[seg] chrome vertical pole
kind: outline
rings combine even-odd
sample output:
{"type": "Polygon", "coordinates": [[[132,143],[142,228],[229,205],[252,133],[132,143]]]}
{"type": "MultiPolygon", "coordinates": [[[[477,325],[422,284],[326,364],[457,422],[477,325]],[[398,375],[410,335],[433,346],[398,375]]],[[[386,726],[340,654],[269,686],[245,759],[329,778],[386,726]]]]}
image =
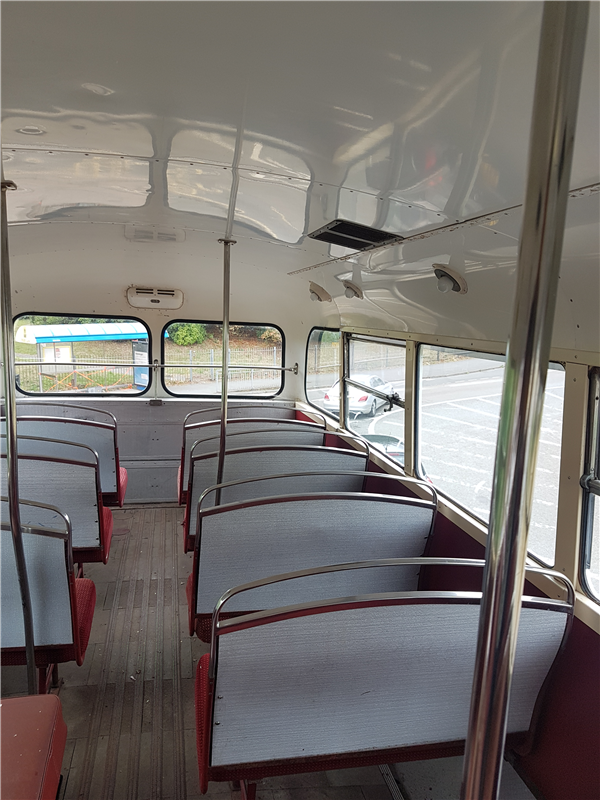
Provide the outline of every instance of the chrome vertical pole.
{"type": "Polygon", "coordinates": [[[37,693],[32,609],[26,567],[19,508],[17,431],[15,392],[14,338],[8,238],[6,191],[16,189],[14,182],[5,180],[2,176],[0,217],[1,231],[1,309],[3,376],[5,397],[7,490],[11,528],[23,613],[27,667],[28,694],[37,693]]]}
{"type": "Polygon", "coordinates": [[[347,386],[346,381],[350,373],[350,340],[347,332],[342,332],[340,346],[341,344],[340,374],[339,387],[340,387],[339,402],[339,419],[340,425],[343,429],[347,429],[348,418],[347,386]]]}
{"type": "Polygon", "coordinates": [[[507,723],[508,705],[523,587],[535,465],[560,266],[589,3],[562,1],[544,3],[529,149],[529,167],[519,252],[515,308],[506,361],[500,416],[479,633],[461,793],[462,800],[496,800],[498,793],[507,723]]]}
{"type": "MultiPolygon", "coordinates": [[[[224,245],[223,295],[222,363],[221,413],[220,441],[217,474],[217,484],[222,484],[226,441],[229,362],[229,319],[230,297],[230,248],[236,241],[226,238],[217,240],[224,245]]],[[[217,489],[215,500],[216,505],[220,505],[221,490],[217,489]]]]}

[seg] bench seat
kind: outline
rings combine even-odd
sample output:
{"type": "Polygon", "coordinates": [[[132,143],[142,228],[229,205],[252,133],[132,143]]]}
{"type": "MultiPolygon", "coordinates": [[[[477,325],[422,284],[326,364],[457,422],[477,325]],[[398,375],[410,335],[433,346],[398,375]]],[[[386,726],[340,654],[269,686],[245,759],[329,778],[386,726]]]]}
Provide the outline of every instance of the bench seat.
{"type": "MultiPolygon", "coordinates": [[[[95,453],[89,446],[71,442],[23,436],[18,436],[19,487],[22,497],[35,498],[36,502],[57,506],[70,517],[72,528],[72,547],[76,563],[100,562],[107,563],[112,539],[113,519],[111,510],[103,505],[97,457],[95,453]]],[[[6,436],[0,436],[0,458],[5,459],[6,436]]],[[[35,524],[35,520],[29,518],[29,513],[34,511],[30,505],[25,511],[24,523],[35,524]]],[[[2,469],[1,483],[2,493],[6,493],[6,471],[2,469]]]]}
{"type": "MultiPolygon", "coordinates": [[[[368,466],[369,456],[367,451],[308,445],[270,445],[249,447],[233,447],[225,452],[223,467],[223,484],[220,499],[221,504],[274,495],[315,491],[361,491],[364,481],[355,477],[345,479],[341,476],[327,480],[313,473],[333,470],[344,471],[348,476],[351,471],[365,471],[368,466]],[[282,475],[301,471],[307,473],[304,477],[274,478],[271,482],[252,480],[270,476],[282,475]]],[[[206,453],[192,458],[184,521],[184,553],[194,549],[197,527],[197,512],[199,507],[206,508],[216,504],[216,482],[218,459],[218,453],[206,453]]],[[[245,439],[243,435],[236,435],[235,439],[245,439]]]]}
{"type": "MultiPolygon", "coordinates": [[[[320,423],[286,418],[268,417],[244,417],[227,419],[227,450],[235,447],[259,445],[270,441],[274,444],[307,444],[324,445],[326,441],[326,426],[324,417],[320,423]],[[240,434],[247,434],[243,441],[239,438],[240,434]],[[278,432],[269,436],[268,431],[278,432]]],[[[178,498],[180,505],[186,501],[189,489],[188,485],[190,477],[191,456],[205,453],[218,452],[220,447],[220,420],[189,423],[184,426],[181,459],[181,468],[178,473],[178,498]]]]}
{"type": "MultiPolygon", "coordinates": [[[[19,436],[28,436],[85,445],[92,449],[97,456],[101,489],[104,505],[123,505],[127,483],[127,471],[120,466],[117,439],[117,427],[116,420],[112,414],[91,409],[79,409],[75,406],[46,403],[37,403],[17,406],[17,427],[19,436]],[[81,417],[74,416],[79,413],[81,417]]],[[[0,423],[4,433],[4,419],[0,423]]]]}
{"type": "MultiPolygon", "coordinates": [[[[80,666],[82,666],[90,635],[96,600],[96,592],[95,585],[91,579],[77,578],[74,581],[74,600],[76,609],[77,629],[75,641],[71,643],[35,647],[35,660],[37,669],[42,669],[54,664],[74,661],[80,666]]],[[[1,660],[2,666],[26,665],[26,655],[24,646],[19,648],[2,648],[1,660]]]]}
{"type": "MultiPolygon", "coordinates": [[[[96,590],[92,579],[75,578],[73,562],[71,523],[57,508],[22,499],[19,504],[25,571],[30,603],[35,662],[38,672],[40,695],[47,691],[50,679],[56,684],[58,677],[57,664],[70,661],[82,665],[89,641],[96,601],[96,590]]],[[[25,630],[21,587],[14,547],[7,500],[3,496],[0,500],[0,545],[1,591],[0,614],[1,663],[5,666],[23,665],[27,663],[25,630]]]]}
{"type": "MultiPolygon", "coordinates": [[[[309,569],[328,564],[377,558],[409,558],[423,555],[435,519],[436,505],[432,501],[388,495],[353,492],[321,492],[262,498],[204,509],[199,512],[199,539],[194,554],[192,577],[188,584],[190,634],[196,633],[205,642],[215,601],[232,586],[297,569],[309,569]]],[[[288,602],[303,602],[321,591],[333,596],[380,591],[408,591],[418,587],[419,566],[406,567],[390,567],[375,574],[371,570],[349,579],[348,574],[317,575],[283,590],[277,585],[263,587],[231,602],[227,611],[234,612],[274,608],[292,596],[288,602]],[[250,601],[251,606],[239,604],[250,601]]]]}
{"type": "MultiPolygon", "coordinates": [[[[375,571],[389,567],[394,560],[354,563],[266,578],[228,591],[216,604],[210,653],[199,662],[196,678],[197,744],[201,793],[206,793],[209,780],[253,781],[266,776],[445,756],[462,751],[467,732],[477,640],[481,592],[405,592],[348,596],[289,605],[226,620],[222,615],[231,599],[276,582],[284,593],[289,582],[322,572],[332,578],[333,572],[349,570],[358,577],[367,566],[375,571]]],[[[572,618],[572,595],[569,602],[523,597],[508,716],[509,746],[524,747],[536,717],[535,708],[547,675],[560,651],[572,618]]],[[[404,559],[404,564],[425,563],[426,559],[404,559]]]]}

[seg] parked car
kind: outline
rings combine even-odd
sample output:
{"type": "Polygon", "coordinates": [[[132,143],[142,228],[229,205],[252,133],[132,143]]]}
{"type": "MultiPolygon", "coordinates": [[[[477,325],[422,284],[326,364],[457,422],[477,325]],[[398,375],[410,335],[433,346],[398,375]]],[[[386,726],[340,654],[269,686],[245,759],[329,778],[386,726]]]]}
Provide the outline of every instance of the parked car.
{"type": "Polygon", "coordinates": [[[396,437],[388,435],[376,434],[363,434],[363,438],[374,445],[379,449],[384,451],[389,457],[402,463],[404,459],[404,443],[396,437]]]}
{"type": "MultiPolygon", "coordinates": [[[[378,408],[385,405],[386,401],[353,386],[348,386],[348,411],[352,414],[362,414],[374,417],[378,408]]],[[[351,376],[352,380],[375,389],[385,394],[393,394],[395,390],[393,384],[384,382],[381,378],[375,375],[357,374],[351,376]]],[[[339,381],[336,381],[332,387],[324,393],[323,404],[325,409],[337,414],[339,407],[339,381]]]]}

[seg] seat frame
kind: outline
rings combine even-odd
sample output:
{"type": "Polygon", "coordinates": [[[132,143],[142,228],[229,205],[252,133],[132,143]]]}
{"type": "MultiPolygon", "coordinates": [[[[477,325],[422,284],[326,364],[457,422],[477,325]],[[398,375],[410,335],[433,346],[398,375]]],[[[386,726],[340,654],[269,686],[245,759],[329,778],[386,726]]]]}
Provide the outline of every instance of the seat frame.
{"type": "MultiPolygon", "coordinates": [[[[24,533],[62,540],[64,545],[65,564],[70,598],[72,643],[65,644],[34,646],[36,666],[38,670],[38,694],[46,694],[51,686],[58,687],[58,663],[73,661],[82,666],[89,639],[93,617],[93,607],[89,621],[82,633],[79,620],[78,589],[91,594],[94,601],[96,594],[93,582],[89,579],[75,577],[72,544],[72,529],[69,517],[53,506],[20,499],[21,504],[47,509],[60,516],[65,524],[65,530],[61,531],[40,526],[21,526],[24,533]]],[[[1,655],[2,665],[23,665],[27,663],[26,648],[20,647],[2,648],[1,655]]],[[[11,531],[10,521],[1,521],[1,530],[11,531]]],[[[0,501],[8,503],[8,498],[2,497],[0,501]]]]}
{"type": "Polygon", "coordinates": [[[70,422],[97,426],[112,429],[113,433],[113,442],[116,486],[116,491],[109,491],[103,492],[103,501],[105,506],[123,506],[127,485],[127,471],[120,466],[118,442],[118,429],[116,416],[108,411],[91,407],[65,403],[55,403],[47,401],[22,401],[17,402],[17,426],[19,418],[28,418],[38,420],[49,419],[54,422],[70,422]],[[53,417],[45,414],[29,413],[28,406],[35,409],[36,405],[55,410],[68,409],[67,415],[53,417]],[[101,419],[88,419],[68,413],[72,409],[81,414],[95,415],[101,419]]]}
{"type": "MultiPolygon", "coordinates": [[[[217,459],[219,455],[217,451],[210,453],[203,453],[191,458],[190,475],[186,497],[186,509],[183,522],[184,552],[190,552],[194,550],[196,538],[196,533],[190,534],[191,522],[193,518],[195,522],[194,532],[198,530],[198,512],[200,508],[202,498],[207,496],[209,492],[214,490],[218,493],[219,484],[207,487],[201,494],[195,509],[191,507],[194,494],[193,483],[196,464],[202,460],[217,459]]],[[[266,444],[249,447],[235,447],[225,450],[225,463],[228,456],[232,456],[248,454],[255,452],[272,452],[277,453],[287,450],[294,452],[313,452],[318,460],[320,453],[345,452],[342,448],[335,448],[322,445],[292,445],[282,444],[270,445],[266,444]]],[[[252,476],[234,481],[226,481],[219,485],[223,488],[257,480],[267,480],[265,476],[252,476]]],[[[367,444],[363,453],[356,449],[348,449],[347,452],[355,457],[363,454],[366,468],[368,467],[370,454],[367,444]]],[[[289,477],[291,473],[280,476],[274,475],[268,478],[281,477],[289,477]]],[[[221,504],[221,494],[217,494],[218,504],[221,504]]],[[[234,436],[243,438],[244,434],[234,434],[234,436]]],[[[330,470],[326,470],[329,474],[333,474],[330,470]]],[[[310,474],[300,472],[296,474],[310,474]]]]}
{"type": "MultiPolygon", "coordinates": [[[[89,446],[84,444],[61,440],[27,436],[18,436],[16,440],[51,442],[75,448],[83,448],[91,453],[93,458],[87,461],[69,458],[54,457],[46,454],[38,455],[31,453],[22,453],[18,455],[18,460],[35,461],[47,461],[94,469],[95,490],[98,513],[98,529],[99,545],[90,547],[73,547],[73,553],[76,561],[80,566],[84,563],[94,563],[101,562],[106,564],[108,560],[112,538],[113,522],[112,512],[104,506],[100,483],[100,479],[97,453],[89,446]]],[[[1,454],[0,459],[6,458],[6,454],[1,454]]],[[[6,438],[3,433],[0,438],[6,438]]]]}
{"type": "MultiPolygon", "coordinates": [[[[221,420],[218,418],[195,423],[184,423],[180,466],[177,474],[178,488],[178,501],[180,505],[186,502],[188,489],[185,482],[189,483],[192,456],[194,448],[201,441],[215,439],[215,449],[219,451],[220,429],[221,420]],[[209,431],[213,426],[218,433],[213,436],[209,436],[189,442],[188,433],[192,431],[202,432],[209,431]]],[[[297,424],[299,430],[320,430],[327,431],[326,420],[322,415],[318,415],[322,420],[317,422],[273,417],[248,417],[244,416],[228,418],[227,426],[235,426],[241,423],[255,423],[264,425],[264,431],[270,430],[273,423],[292,423],[297,424]]],[[[227,437],[235,435],[235,431],[227,430],[227,437]]],[[[192,412],[185,418],[187,419],[194,414],[200,412],[192,412]]],[[[263,432],[259,429],[251,433],[263,432]]]]}
{"type": "MultiPolygon", "coordinates": [[[[434,558],[389,559],[342,564],[281,574],[235,587],[226,592],[215,605],[212,622],[210,652],[201,658],[196,675],[196,704],[197,748],[201,794],[207,793],[209,781],[240,781],[243,799],[255,799],[256,781],[268,776],[327,770],[375,764],[446,757],[464,752],[464,740],[372,750],[366,741],[365,751],[339,752],[333,755],[298,757],[255,763],[240,763],[211,766],[212,734],[215,722],[216,689],[219,661],[219,639],[224,635],[277,622],[349,609],[374,608],[393,605],[423,603],[481,603],[482,592],[407,592],[337,598],[292,605],[232,618],[225,618],[223,608],[232,597],[259,587],[313,575],[344,570],[357,570],[396,565],[429,564],[452,566],[483,567],[486,562],[476,559],[434,558]]],[[[566,601],[535,597],[523,597],[523,606],[567,613],[567,618],[561,642],[550,667],[552,669],[564,647],[573,619],[574,590],[572,584],[561,573],[533,566],[528,571],[548,575],[561,581],[566,589],[566,601]]],[[[507,747],[526,751],[532,740],[533,730],[539,715],[540,699],[548,682],[547,675],[536,698],[528,730],[509,734],[506,741],[507,747]]]]}
{"type": "MultiPolygon", "coordinates": [[[[215,514],[226,514],[230,512],[237,512],[253,507],[265,507],[277,504],[285,504],[317,500],[334,501],[350,500],[355,501],[391,503],[398,508],[405,506],[431,509],[431,519],[428,532],[424,539],[424,551],[434,528],[437,512],[437,503],[421,499],[375,493],[370,494],[357,492],[312,492],[264,497],[198,510],[198,528],[199,534],[196,538],[192,571],[186,585],[186,595],[188,603],[188,619],[190,636],[195,634],[203,641],[208,642],[212,615],[197,611],[197,602],[200,580],[200,570],[202,555],[202,520],[215,514]]],[[[235,617],[248,613],[249,609],[245,611],[232,611],[227,614],[231,617],[235,617]]],[[[303,574],[312,574],[310,570],[302,570],[303,574]]],[[[437,496],[434,489],[432,496],[437,502],[437,496]]],[[[373,476],[379,478],[379,474],[372,473],[373,476]]],[[[315,570],[314,574],[323,574],[315,570]]],[[[406,563],[405,558],[400,563],[406,563]]]]}

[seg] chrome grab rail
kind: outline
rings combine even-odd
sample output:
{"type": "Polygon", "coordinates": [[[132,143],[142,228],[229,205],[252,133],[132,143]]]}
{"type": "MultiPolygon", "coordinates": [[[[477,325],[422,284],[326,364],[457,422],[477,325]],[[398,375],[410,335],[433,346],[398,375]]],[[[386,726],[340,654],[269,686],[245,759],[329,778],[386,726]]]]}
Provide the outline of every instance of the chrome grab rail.
{"type": "MultiPolygon", "coordinates": [[[[438,503],[436,491],[432,484],[406,476],[385,474],[354,470],[312,470],[290,473],[278,473],[273,475],[244,478],[221,483],[221,488],[226,488],[238,485],[282,478],[324,476],[361,476],[366,480],[370,478],[381,478],[403,484],[407,482],[412,483],[426,489],[431,492],[432,498],[430,502],[434,504],[436,508],[434,512],[434,522],[438,503]]],[[[198,511],[205,496],[216,490],[216,484],[204,490],[199,497],[197,505],[198,511]]],[[[247,451],[261,450],[264,448],[248,448],[247,451]]],[[[289,449],[282,446],[279,449],[289,449]]]]}
{"type": "MultiPolygon", "coordinates": [[[[52,538],[61,538],[65,540],[68,546],[68,565],[70,570],[73,570],[72,540],[72,525],[68,515],[60,511],[56,506],[20,499],[20,505],[25,505],[49,510],[59,515],[65,523],[65,532],[56,531],[58,530],[36,525],[22,525],[21,530],[26,533],[38,534],[52,538]]],[[[0,528],[3,530],[10,530],[10,524],[5,522],[0,522],[0,528]]],[[[8,498],[4,496],[0,496],[0,502],[8,502],[8,498]]]]}
{"type": "MultiPolygon", "coordinates": [[[[34,422],[70,424],[97,428],[114,434],[115,428],[112,423],[102,422],[95,420],[87,420],[71,417],[55,416],[34,414],[30,415],[22,414],[17,417],[18,422],[21,421],[32,423],[34,422]]],[[[6,420],[5,415],[0,415],[0,423],[6,420]]],[[[47,437],[41,436],[38,438],[45,438],[47,437]]]]}
{"type": "MultiPolygon", "coordinates": [[[[223,365],[219,363],[207,364],[173,363],[161,364],[157,362],[137,363],[124,363],[73,361],[15,361],[15,366],[93,366],[101,368],[103,367],[146,368],[159,369],[180,368],[193,369],[208,368],[216,370],[223,370],[223,365]]],[[[295,363],[293,367],[283,367],[275,365],[228,365],[227,370],[239,370],[252,369],[270,371],[291,372],[298,375],[298,363],[295,363]]]]}
{"type": "MultiPolygon", "coordinates": [[[[253,409],[260,410],[276,408],[292,411],[297,411],[292,401],[275,401],[267,399],[261,403],[255,399],[233,398],[229,399],[236,401],[232,408],[239,409],[253,409]]],[[[192,426],[197,423],[189,419],[198,414],[206,414],[213,411],[217,416],[199,420],[199,422],[207,422],[214,421],[220,417],[220,406],[210,405],[207,402],[206,406],[193,410],[186,415],[183,422],[184,428],[192,426]]],[[[325,425],[325,420],[324,415],[311,409],[309,413],[322,419],[325,425]]],[[[245,418],[240,415],[234,418],[245,418]]],[[[273,419],[285,419],[283,418],[273,417],[273,419]]],[[[288,370],[292,368],[284,368],[288,370]]]]}
{"type": "Polygon", "coordinates": [[[403,408],[405,407],[405,401],[399,397],[397,393],[389,395],[378,390],[372,387],[368,387],[350,378],[345,379],[346,386],[352,386],[361,390],[365,391],[365,393],[378,397],[384,400],[390,404],[390,411],[393,404],[403,408]]]}
{"type": "MultiPolygon", "coordinates": [[[[225,592],[215,604],[212,617],[210,652],[209,678],[214,680],[216,661],[216,642],[219,629],[233,626],[240,623],[240,617],[219,623],[219,614],[224,604],[231,598],[240,593],[287,580],[341,571],[394,566],[451,566],[486,567],[486,562],[481,559],[469,559],[420,556],[422,557],[379,559],[344,563],[294,571],[267,577],[233,587],[225,592]]],[[[332,598],[327,600],[319,600],[319,606],[334,606],[350,601],[375,597],[461,597],[482,598],[482,592],[444,591],[433,591],[427,592],[412,591],[399,593],[386,593],[361,597],[332,598]]],[[[536,574],[541,574],[560,580],[564,584],[567,595],[566,601],[544,598],[532,598],[553,607],[563,607],[572,613],[575,596],[575,590],[570,580],[560,572],[536,566],[526,566],[526,571],[536,574]]],[[[248,613],[253,619],[276,614],[279,609],[270,609],[264,611],[248,613]]],[[[312,607],[314,602],[296,604],[293,608],[312,607]]]]}
{"type": "MultiPolygon", "coordinates": [[[[81,404],[59,402],[53,401],[44,401],[43,399],[23,398],[18,402],[18,408],[23,409],[29,406],[35,406],[39,405],[51,408],[71,408],[84,411],[89,411],[100,414],[103,414],[110,417],[112,421],[109,423],[99,423],[105,425],[112,425],[116,430],[117,424],[117,418],[112,412],[94,407],[81,404]]],[[[74,417],[62,417],[59,419],[79,421],[74,417]]],[[[18,364],[34,363],[35,362],[15,362],[16,366],[18,364]]],[[[100,422],[99,420],[79,420],[80,421],[87,421],[100,422]]],[[[52,362],[42,362],[45,363],[54,363],[52,362]]]]}
{"type": "MultiPolygon", "coordinates": [[[[301,421],[296,421],[307,426],[305,428],[289,429],[286,431],[293,434],[296,432],[314,431],[316,433],[322,433],[324,438],[329,432],[341,437],[345,435],[337,432],[331,432],[324,428],[318,427],[317,424],[311,426],[311,423],[304,423],[301,421]]],[[[234,446],[237,441],[231,438],[251,434],[278,432],[276,428],[265,428],[261,429],[255,429],[244,431],[239,431],[233,430],[228,435],[228,441],[233,442],[234,446]]],[[[197,458],[198,454],[194,456],[193,451],[198,444],[209,442],[216,439],[220,439],[220,434],[214,434],[216,435],[195,440],[191,445],[190,444],[188,458],[197,458]]],[[[366,451],[368,448],[368,442],[357,436],[348,436],[352,439],[364,445],[366,451]]],[[[246,422],[255,420],[240,418],[228,419],[229,422],[236,422],[241,421],[246,422]]],[[[202,425],[209,424],[215,425],[213,421],[212,423],[198,423],[198,428],[202,425]]],[[[214,455],[218,450],[209,453],[214,455]]],[[[265,447],[270,445],[266,441],[265,447]]],[[[201,453],[202,457],[208,453],[201,453]]]]}

